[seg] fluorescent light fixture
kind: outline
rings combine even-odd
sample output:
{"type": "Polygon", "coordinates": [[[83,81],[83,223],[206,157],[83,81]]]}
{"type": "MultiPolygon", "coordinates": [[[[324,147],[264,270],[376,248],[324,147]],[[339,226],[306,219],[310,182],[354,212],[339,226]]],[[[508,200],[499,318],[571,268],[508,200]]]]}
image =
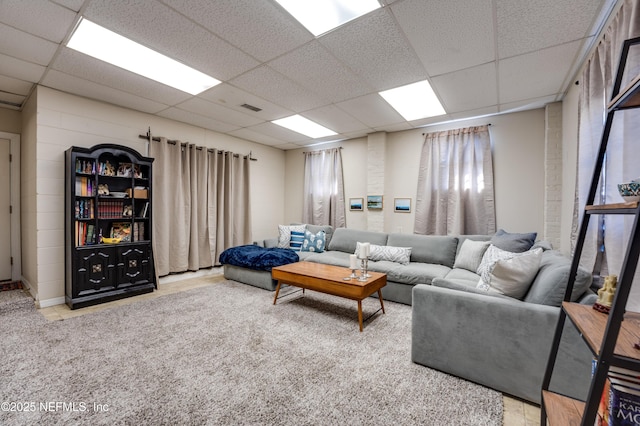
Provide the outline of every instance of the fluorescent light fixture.
{"type": "Polygon", "coordinates": [[[390,105],[408,121],[435,116],[446,114],[446,112],[429,84],[426,80],[387,90],[379,93],[390,105]]]}
{"type": "Polygon", "coordinates": [[[311,32],[314,36],[318,36],[345,23],[376,9],[381,7],[379,1],[375,0],[316,0],[312,1],[296,0],[275,0],[288,12],[311,32]]]}
{"type": "Polygon", "coordinates": [[[68,47],[90,56],[188,93],[196,95],[220,83],[220,81],[126,38],[83,18],[78,25],[68,43],[68,47]]]}
{"type": "Polygon", "coordinates": [[[315,139],[327,136],[337,135],[337,133],[306,118],[296,114],[285,118],[271,121],[273,123],[288,129],[315,139]]]}

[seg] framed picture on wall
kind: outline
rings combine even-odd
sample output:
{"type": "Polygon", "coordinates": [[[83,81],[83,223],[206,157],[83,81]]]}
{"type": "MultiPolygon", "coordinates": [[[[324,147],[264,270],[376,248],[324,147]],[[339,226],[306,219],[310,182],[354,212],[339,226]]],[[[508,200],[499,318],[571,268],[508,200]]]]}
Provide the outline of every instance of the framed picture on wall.
{"type": "Polygon", "coordinates": [[[411,198],[395,198],[394,201],[394,212],[405,213],[409,213],[411,210],[411,198]]]}
{"type": "Polygon", "coordinates": [[[350,198],[349,201],[349,207],[350,211],[363,211],[363,198],[350,198]]]}
{"type": "Polygon", "coordinates": [[[367,208],[370,210],[381,210],[383,207],[383,196],[381,195],[371,195],[367,196],[367,208]]]}

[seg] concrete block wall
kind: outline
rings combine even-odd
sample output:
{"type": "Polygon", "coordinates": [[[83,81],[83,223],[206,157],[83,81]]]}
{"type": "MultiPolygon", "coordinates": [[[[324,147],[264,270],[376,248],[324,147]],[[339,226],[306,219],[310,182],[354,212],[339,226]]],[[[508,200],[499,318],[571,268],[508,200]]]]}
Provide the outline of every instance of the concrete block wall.
{"type": "Polygon", "coordinates": [[[545,163],[544,208],[544,235],[538,237],[538,239],[543,239],[550,242],[554,248],[559,248],[561,243],[562,194],[563,164],[562,141],[562,102],[555,102],[546,105],[545,110],[545,163]]]}
{"type": "MultiPolygon", "coordinates": [[[[385,195],[385,165],[386,143],[387,135],[384,131],[368,135],[367,144],[367,158],[362,160],[367,162],[367,195],[385,195]]],[[[391,200],[385,200],[383,196],[383,210],[372,210],[366,209],[367,219],[367,230],[371,231],[384,232],[384,209],[391,200]]]]}

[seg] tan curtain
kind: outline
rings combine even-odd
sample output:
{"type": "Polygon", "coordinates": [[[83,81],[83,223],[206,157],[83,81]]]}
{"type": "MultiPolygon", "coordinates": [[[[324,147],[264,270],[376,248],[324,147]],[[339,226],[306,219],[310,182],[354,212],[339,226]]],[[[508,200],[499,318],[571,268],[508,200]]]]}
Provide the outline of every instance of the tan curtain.
{"type": "Polygon", "coordinates": [[[450,235],[455,234],[491,234],[495,232],[495,213],[491,148],[490,135],[487,126],[481,126],[426,134],[420,161],[414,232],[420,234],[450,235]]]}
{"type": "Polygon", "coordinates": [[[159,276],[167,275],[171,272],[180,272],[188,269],[189,236],[191,194],[188,183],[188,152],[178,143],[169,143],[166,138],[161,138],[159,143],[151,143],[150,148],[150,156],[154,158],[153,171],[153,198],[153,246],[155,261],[155,267],[159,276]]]}
{"type": "Polygon", "coordinates": [[[305,152],[303,195],[303,222],[316,225],[330,225],[337,228],[346,226],[342,160],[340,147],[319,151],[305,152]]]}
{"type": "Polygon", "coordinates": [[[156,272],[158,276],[206,268],[216,264],[221,251],[232,246],[249,243],[251,239],[251,223],[249,197],[249,159],[231,153],[183,144],[160,138],[160,142],[151,142],[148,155],[154,158],[153,189],[153,242],[156,272]]]}
{"type": "MultiPolygon", "coordinates": [[[[623,3],[585,67],[580,81],[579,132],[576,189],[572,239],[572,250],[577,238],[578,226],[581,222],[606,117],[606,107],[611,98],[622,46],[624,40],[640,36],[640,8],[636,1],[628,0],[623,3]]],[[[607,155],[595,204],[623,202],[617,190],[617,184],[640,177],[640,153],[635,142],[640,131],[640,110],[628,110],[616,113],[608,141],[607,155]]],[[[601,221],[596,227],[593,223],[589,226],[580,262],[583,267],[593,271],[596,262],[599,247],[604,243],[605,251],[601,256],[604,263],[612,274],[620,270],[633,217],[609,215],[601,217],[592,217],[590,221],[601,221]],[[598,229],[604,229],[604,240],[598,239],[598,229]]],[[[622,81],[622,89],[640,73],[640,46],[630,48],[624,75],[622,81]]]]}
{"type": "Polygon", "coordinates": [[[212,256],[217,265],[220,253],[227,248],[251,242],[252,238],[251,228],[250,187],[250,159],[227,151],[211,150],[209,154],[208,193],[209,201],[209,219],[210,227],[209,238],[212,256]]]}

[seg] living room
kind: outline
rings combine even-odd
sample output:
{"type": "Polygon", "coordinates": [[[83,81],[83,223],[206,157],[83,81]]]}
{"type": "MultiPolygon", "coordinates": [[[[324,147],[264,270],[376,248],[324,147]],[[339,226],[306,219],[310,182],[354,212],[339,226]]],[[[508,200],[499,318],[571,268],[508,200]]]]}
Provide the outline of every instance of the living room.
{"type": "MultiPolygon", "coordinates": [[[[304,165],[302,151],[338,147],[342,148],[345,198],[365,198],[376,193],[383,196],[383,210],[346,211],[346,227],[360,230],[413,233],[420,152],[424,143],[424,133],[490,124],[494,171],[495,209],[497,227],[513,232],[535,232],[568,257],[572,250],[574,204],[577,167],[580,87],[580,69],[566,79],[562,95],[533,96],[535,107],[513,103],[510,108],[478,109],[474,115],[448,115],[446,120],[432,118],[420,126],[395,130],[379,130],[361,136],[317,144],[298,145],[288,142],[284,148],[256,142],[191,123],[149,112],[146,104],[134,109],[137,100],[131,98],[127,106],[118,105],[108,85],[98,88],[94,86],[83,95],[78,95],[72,83],[52,67],[46,84],[36,84],[19,108],[0,108],[0,138],[19,135],[19,214],[20,218],[19,279],[29,290],[40,309],[65,303],[64,216],[64,152],[72,146],[89,147],[106,142],[132,148],[145,155],[150,142],[139,137],[149,130],[156,136],[163,136],[205,147],[227,150],[256,158],[251,167],[251,241],[277,236],[278,225],[302,221],[304,165]],[[394,198],[410,198],[413,204],[408,215],[393,212],[394,198]]],[[[602,2],[598,17],[602,26],[607,22],[608,13],[617,11],[625,1],[602,2]]],[[[632,295],[629,307],[640,306],[640,297],[632,295]]],[[[93,63],[88,72],[100,71],[93,63]]]]}

